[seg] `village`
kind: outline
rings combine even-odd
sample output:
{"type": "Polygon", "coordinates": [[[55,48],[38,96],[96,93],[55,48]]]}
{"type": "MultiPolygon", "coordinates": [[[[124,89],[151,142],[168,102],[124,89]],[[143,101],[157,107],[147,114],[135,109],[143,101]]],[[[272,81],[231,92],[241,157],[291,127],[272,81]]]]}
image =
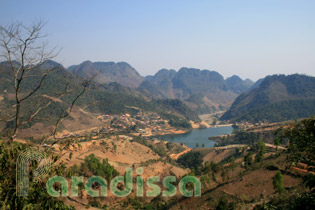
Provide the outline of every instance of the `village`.
{"type": "Polygon", "coordinates": [[[88,134],[92,137],[90,138],[108,134],[125,133],[131,134],[130,135],[143,137],[156,136],[170,134],[178,134],[185,133],[189,131],[188,129],[182,129],[176,128],[170,125],[168,120],[162,119],[160,115],[156,113],[152,112],[145,112],[139,111],[136,115],[132,115],[128,113],[123,114],[111,115],[99,115],[98,118],[102,125],[101,127],[97,127],[85,130],[75,131],[72,132],[64,130],[57,138],[78,137],[84,137],[88,134]]]}

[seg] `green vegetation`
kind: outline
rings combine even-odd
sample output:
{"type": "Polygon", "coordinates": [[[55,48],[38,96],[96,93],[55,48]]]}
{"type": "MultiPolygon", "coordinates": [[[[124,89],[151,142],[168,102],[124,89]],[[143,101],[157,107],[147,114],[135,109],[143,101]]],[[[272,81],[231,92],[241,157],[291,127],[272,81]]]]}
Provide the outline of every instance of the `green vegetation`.
{"type": "Polygon", "coordinates": [[[127,207],[132,207],[132,209],[137,210],[163,210],[167,209],[167,201],[166,203],[160,195],[151,200],[150,203],[146,203],[142,198],[129,198],[122,203],[121,205],[122,209],[130,209],[127,207]]]}
{"type": "MultiPolygon", "coordinates": [[[[314,161],[315,150],[314,149],[315,123],[315,116],[301,121],[294,124],[283,130],[281,136],[282,140],[287,140],[290,142],[288,151],[287,152],[289,165],[294,165],[299,162],[303,162],[308,164],[311,168],[315,166],[314,161]]],[[[315,209],[315,176],[310,173],[304,176],[303,177],[304,187],[308,189],[298,193],[297,192],[285,191],[283,185],[283,176],[279,170],[273,178],[273,182],[274,188],[276,192],[281,193],[281,196],[274,197],[266,203],[258,205],[254,208],[255,210],[272,209],[278,210],[283,209],[293,210],[308,209],[315,209]]]]}
{"type": "Polygon", "coordinates": [[[84,161],[85,162],[81,164],[81,174],[87,177],[95,175],[104,177],[109,182],[114,177],[119,175],[119,173],[115,170],[113,166],[112,166],[108,163],[108,159],[103,159],[102,162],[93,155],[95,154],[91,154],[91,155],[85,157],[84,161]]]}
{"type": "Polygon", "coordinates": [[[253,164],[253,156],[252,158],[253,154],[254,153],[250,152],[244,157],[245,167],[246,171],[247,170],[251,169],[250,168],[253,164]]]}
{"type": "Polygon", "coordinates": [[[170,110],[174,112],[176,112],[187,118],[185,119],[196,121],[200,121],[200,120],[197,114],[190,109],[180,100],[176,99],[166,99],[164,100],[153,100],[154,103],[164,107],[168,110],[170,110]]]}
{"type": "Polygon", "coordinates": [[[158,146],[154,144],[149,140],[144,139],[140,137],[134,137],[133,140],[134,141],[141,144],[146,146],[148,147],[155,153],[162,157],[168,156],[167,155],[167,148],[165,148],[165,149],[158,146]]]}
{"type": "MultiPolygon", "coordinates": [[[[238,117],[232,118],[233,121],[238,121],[257,122],[261,122],[265,121],[270,122],[279,122],[289,120],[293,120],[307,117],[311,116],[315,114],[315,107],[313,106],[315,103],[315,99],[301,99],[299,100],[288,100],[271,104],[267,104],[255,107],[246,112],[242,114],[238,117]]],[[[221,118],[224,119],[226,118],[221,118]]]]}
{"type": "Polygon", "coordinates": [[[281,172],[279,171],[278,171],[273,178],[273,185],[276,192],[281,193],[284,191],[283,182],[283,176],[281,172]]]}
{"type": "Polygon", "coordinates": [[[180,164],[197,172],[198,170],[199,172],[201,165],[202,167],[202,161],[203,163],[202,157],[200,152],[191,151],[179,157],[180,158],[176,161],[180,164]]]}
{"type": "Polygon", "coordinates": [[[71,151],[69,154],[69,158],[71,161],[73,154],[71,151]]]}
{"type": "MultiPolygon", "coordinates": [[[[46,191],[46,179],[39,182],[29,181],[29,193],[27,197],[18,197],[16,194],[16,161],[20,153],[25,150],[29,146],[16,142],[14,142],[9,145],[1,142],[0,145],[0,187],[0,209],[6,210],[15,209],[40,210],[44,209],[51,210],[74,210],[74,207],[65,205],[62,201],[56,198],[50,196],[46,191]]],[[[59,165],[53,167],[50,173],[55,174],[61,175],[67,172],[64,165],[59,165]]],[[[38,163],[32,163],[30,166],[30,170],[36,168],[38,163]]],[[[51,157],[55,160],[55,157],[51,157]]],[[[32,179],[31,175],[29,179],[32,179]]]]}
{"type": "Polygon", "coordinates": [[[244,144],[253,145],[257,143],[262,137],[262,135],[261,133],[253,132],[249,132],[242,130],[235,130],[232,135],[221,138],[222,137],[211,137],[212,140],[219,142],[219,143],[216,144],[216,146],[223,146],[231,144],[244,144]]]}
{"type": "Polygon", "coordinates": [[[139,137],[134,137],[132,141],[139,143],[148,147],[155,153],[162,157],[169,157],[166,155],[177,153],[184,151],[184,149],[180,144],[171,142],[167,142],[166,144],[162,141],[158,143],[154,143],[152,140],[139,137]]]}
{"type": "Polygon", "coordinates": [[[289,156],[290,160],[294,163],[296,163],[300,161],[312,166],[315,166],[315,140],[314,142],[315,134],[315,115],[314,117],[303,120],[292,126],[291,126],[283,131],[281,136],[283,140],[284,140],[288,139],[289,143],[289,152],[290,152],[289,156]]]}
{"type": "Polygon", "coordinates": [[[235,209],[235,203],[231,202],[229,202],[227,198],[224,196],[223,195],[220,199],[218,204],[215,209],[218,210],[231,210],[235,209]]]}
{"type": "Polygon", "coordinates": [[[255,162],[262,162],[262,161],[264,157],[264,155],[266,151],[266,146],[264,142],[263,141],[259,141],[257,145],[258,149],[257,147],[257,153],[255,158],[255,162]]]}
{"type": "MultiPolygon", "coordinates": [[[[315,208],[315,197],[314,193],[315,181],[315,177],[312,173],[296,175],[289,166],[296,166],[300,163],[307,163],[309,171],[314,171],[314,146],[315,123],[314,118],[306,119],[291,125],[285,124],[284,129],[270,130],[266,133],[257,133],[241,131],[234,132],[236,139],[241,142],[246,142],[250,144],[250,150],[238,148],[231,156],[218,163],[211,161],[199,166],[200,170],[193,167],[191,173],[200,177],[204,191],[201,199],[194,199],[193,203],[189,203],[189,207],[185,205],[187,201],[173,201],[179,209],[201,209],[204,207],[210,209],[244,209],[253,208],[257,210],[268,209],[278,210],[285,209],[294,210],[315,208]],[[252,192],[250,188],[255,188],[255,178],[260,171],[267,174],[272,178],[268,180],[260,182],[258,187],[266,187],[266,182],[272,182],[276,193],[266,195],[264,192],[249,194],[252,192]],[[268,149],[268,156],[264,157],[266,150],[266,144],[262,141],[268,141],[269,143],[276,142],[289,142],[288,146],[288,150],[279,150],[276,156],[271,153],[273,149],[268,149]],[[237,194],[231,190],[235,189],[233,186],[234,182],[238,186],[244,186],[250,190],[244,190],[244,194],[237,194]],[[242,167],[243,163],[239,164],[240,159],[236,160],[232,157],[242,157],[244,158],[244,168],[242,167]],[[303,183],[291,185],[291,183],[300,181],[303,178],[303,183]],[[233,156],[238,153],[241,156],[233,156]],[[211,186],[208,181],[211,181],[211,186]]],[[[202,155],[208,154],[201,149],[198,149],[202,155]]],[[[191,161],[183,160],[187,163],[191,161]]],[[[221,150],[216,153],[220,154],[221,150]]],[[[194,159],[193,155],[190,159],[194,159]]],[[[268,191],[272,190],[268,188],[268,191]]]]}
{"type": "Polygon", "coordinates": [[[274,140],[274,144],[276,147],[276,154],[278,151],[278,146],[282,145],[281,144],[281,139],[278,137],[277,136],[274,140]]]}
{"type": "MultiPolygon", "coordinates": [[[[315,193],[314,184],[315,176],[312,174],[310,174],[305,177],[304,178],[304,182],[305,186],[309,189],[305,192],[300,193],[292,192],[294,193],[286,192],[288,193],[283,193],[279,196],[276,196],[272,198],[269,202],[259,205],[255,206],[254,210],[261,210],[270,209],[279,210],[284,209],[293,210],[310,209],[314,209],[315,205],[315,193]]],[[[278,180],[276,184],[281,186],[277,186],[278,192],[282,192],[284,191],[283,186],[282,187],[281,185],[281,181],[280,180],[280,184],[278,184],[278,180]]],[[[282,177],[278,175],[281,178],[275,178],[284,181],[282,177]]]]}
{"type": "Polygon", "coordinates": [[[183,128],[188,129],[192,128],[190,123],[185,120],[182,120],[178,118],[173,117],[173,118],[169,120],[169,124],[174,127],[177,128],[183,128]]]}

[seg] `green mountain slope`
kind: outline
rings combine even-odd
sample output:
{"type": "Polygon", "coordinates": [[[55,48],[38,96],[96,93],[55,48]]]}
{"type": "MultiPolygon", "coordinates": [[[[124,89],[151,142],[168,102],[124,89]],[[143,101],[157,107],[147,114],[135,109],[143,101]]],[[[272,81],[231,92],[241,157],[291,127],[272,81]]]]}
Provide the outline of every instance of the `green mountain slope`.
{"type": "Polygon", "coordinates": [[[167,98],[165,94],[161,91],[159,87],[153,83],[152,83],[147,80],[146,80],[144,81],[143,81],[137,89],[137,90],[145,95],[150,98],[167,98]]]}
{"type": "Polygon", "coordinates": [[[221,120],[242,121],[248,121],[253,122],[264,121],[273,122],[308,117],[315,114],[315,77],[295,74],[290,76],[280,75],[267,76],[258,86],[258,87],[251,90],[247,93],[241,94],[235,101],[227,112],[222,116],[221,120]]]}

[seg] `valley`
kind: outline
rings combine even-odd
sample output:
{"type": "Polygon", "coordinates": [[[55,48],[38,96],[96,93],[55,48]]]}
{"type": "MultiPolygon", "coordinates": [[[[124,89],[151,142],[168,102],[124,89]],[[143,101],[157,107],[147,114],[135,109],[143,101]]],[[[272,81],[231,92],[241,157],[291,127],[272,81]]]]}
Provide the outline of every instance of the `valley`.
{"type": "MultiPolygon", "coordinates": [[[[250,89],[250,81],[242,80],[235,76],[224,80],[217,72],[184,68],[178,71],[162,70],[152,77],[142,78],[128,63],[87,62],[66,68],[53,61],[47,61],[37,68],[40,73],[50,66],[57,69],[43,83],[43,88],[22,105],[21,122],[36,113],[36,118],[20,126],[13,142],[9,144],[10,136],[15,127],[14,121],[1,122],[1,133],[0,148],[1,152],[0,163],[6,162],[9,153],[14,155],[12,161],[4,165],[3,169],[8,175],[0,177],[7,182],[13,182],[16,155],[24,148],[36,148],[49,156],[52,161],[50,174],[64,177],[70,187],[74,177],[82,177],[83,182],[78,187],[78,196],[61,196],[52,201],[47,197],[42,203],[53,206],[63,206],[70,209],[109,209],[113,210],[130,209],[144,210],[151,209],[262,209],[270,205],[285,206],[289,198],[297,205],[300,199],[313,194],[313,189],[303,184],[314,176],[313,147],[314,117],[310,117],[313,109],[309,102],[313,99],[313,89],[299,93],[306,86],[313,86],[314,78],[297,75],[267,77],[250,89]],[[106,196],[90,196],[87,184],[90,177],[97,176],[105,180],[111,188],[113,179],[121,177],[127,182],[127,171],[130,167],[132,171],[130,193],[125,197],[118,196],[111,190],[106,196]],[[89,84],[87,90],[80,95],[83,86],[80,77],[89,77],[94,70],[103,76],[89,84]],[[191,182],[185,186],[193,196],[183,196],[180,182],[186,178],[194,178],[196,186],[200,186],[200,197],[191,182]],[[292,114],[286,116],[276,107],[293,98],[301,108],[297,109],[291,107],[291,101],[285,105],[292,114]],[[68,95],[59,96],[58,93],[70,84],[72,88],[68,95]],[[281,188],[277,188],[274,180],[276,176],[281,176],[281,188]],[[172,176],[171,188],[167,188],[164,182],[172,176]],[[161,190],[153,196],[149,196],[154,187],[161,190]],[[282,87],[281,91],[273,93],[275,84],[282,87]],[[139,179],[141,184],[144,195],[139,197],[139,179]],[[158,177],[154,185],[147,184],[153,177],[158,177]],[[162,191],[170,193],[173,188],[171,196],[163,196],[162,191]],[[304,81],[292,84],[291,80],[304,81]],[[132,76],[122,76],[130,71],[132,76]],[[169,80],[165,79],[164,75],[170,76],[169,80]],[[259,101],[263,102],[264,108],[260,105],[259,101]],[[79,94],[78,100],[72,101],[79,94]],[[131,83],[134,79],[139,82],[131,83]]],[[[5,90],[0,93],[1,114],[6,117],[15,110],[14,91],[7,63],[0,63],[0,86],[5,90]]],[[[49,180],[47,176],[40,182],[31,182],[31,189],[38,189],[32,194],[41,193],[48,197],[44,184],[49,180]]],[[[40,81],[32,78],[25,83],[22,95],[31,92],[31,84],[40,81]]],[[[127,183],[123,182],[116,185],[118,191],[129,190],[127,183]]],[[[101,191],[102,187],[94,181],[91,188],[95,191],[101,191]]],[[[59,184],[54,190],[59,193],[59,184]]],[[[10,184],[10,189],[16,187],[10,184]]]]}
{"type": "MultiPolygon", "coordinates": [[[[233,134],[220,136],[221,143],[212,148],[198,148],[192,149],[183,144],[158,140],[143,136],[135,135],[131,133],[127,134],[109,133],[96,133],[92,131],[91,135],[79,136],[65,136],[56,144],[52,145],[52,154],[59,155],[54,165],[57,169],[61,166],[65,168],[64,175],[66,177],[83,175],[84,177],[97,173],[94,169],[86,166],[88,158],[102,161],[110,165],[118,174],[123,175],[128,167],[133,169],[142,168],[144,172],[140,175],[146,183],[150,176],[158,176],[161,180],[169,176],[175,176],[177,181],[188,175],[194,175],[202,182],[201,197],[184,197],[177,192],[173,197],[151,197],[145,196],[140,198],[136,196],[136,182],[133,182],[133,189],[129,197],[119,198],[109,193],[106,197],[96,198],[89,197],[82,188],[78,197],[61,198],[67,205],[71,205],[78,209],[94,209],[105,208],[117,210],[122,209],[134,209],[139,204],[142,210],[149,207],[171,209],[215,209],[222,201],[239,209],[256,208],[277,198],[276,192],[273,186],[272,180],[278,170],[282,172],[285,191],[291,195],[296,192],[305,193],[309,192],[302,187],[305,174],[315,174],[300,162],[295,168],[291,166],[286,157],[294,155],[290,153],[290,146],[284,141],[279,145],[274,145],[273,140],[273,132],[279,129],[297,129],[298,125],[294,125],[292,121],[276,124],[250,127],[245,132],[241,131],[233,132],[233,134]],[[261,157],[260,149],[261,135],[265,142],[272,142],[263,144],[264,152],[261,157]],[[220,146],[223,142],[228,142],[228,145],[220,146]],[[242,142],[238,141],[240,134],[242,142]],[[191,160],[195,161],[189,166],[191,160]],[[197,155],[193,159],[192,154],[197,155]]],[[[315,119],[307,119],[299,122],[299,124],[311,122],[315,119]]],[[[150,190],[150,186],[144,185],[145,192],[150,190]]],[[[26,144],[37,145],[29,141],[22,141],[26,144]]],[[[135,181],[137,175],[134,171],[133,176],[135,181]]],[[[161,189],[165,189],[161,182],[160,185],[161,189]]],[[[44,147],[50,147],[49,142],[44,147]]]]}
{"type": "MultiPolygon", "coordinates": [[[[133,66],[126,62],[99,61],[95,62],[88,60],[67,67],[53,60],[58,56],[47,50],[48,44],[37,45],[42,36],[41,31],[45,23],[41,20],[33,22],[29,28],[18,22],[0,28],[0,152],[0,209],[45,210],[101,209],[106,210],[192,210],[223,210],[246,209],[261,210],[270,209],[275,210],[286,209],[291,210],[314,209],[315,177],[315,77],[304,74],[280,74],[266,75],[255,82],[248,78],[243,79],[234,74],[234,66],[229,72],[229,77],[209,69],[177,66],[178,70],[162,68],[151,75],[143,76],[133,66]]],[[[123,49],[131,48],[129,40],[123,49]]],[[[114,55],[121,46],[109,53],[114,55]]],[[[152,56],[143,63],[151,63],[152,56]]],[[[98,56],[107,57],[97,51],[98,56]]],[[[213,65],[220,69],[222,65],[213,65]]]]}

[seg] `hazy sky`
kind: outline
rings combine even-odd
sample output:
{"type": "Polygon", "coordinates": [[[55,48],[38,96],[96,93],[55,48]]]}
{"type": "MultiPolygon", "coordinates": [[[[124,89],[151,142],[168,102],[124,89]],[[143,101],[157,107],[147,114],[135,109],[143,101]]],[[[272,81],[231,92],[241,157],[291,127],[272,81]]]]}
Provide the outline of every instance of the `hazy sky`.
{"type": "Polygon", "coordinates": [[[52,46],[56,45],[63,48],[56,60],[66,66],[80,63],[86,60],[97,61],[126,61],[136,68],[141,75],[153,74],[162,68],[173,69],[177,70],[181,67],[192,67],[196,68],[214,70],[222,74],[226,77],[236,74],[243,78],[250,78],[255,80],[269,74],[282,73],[286,74],[297,73],[302,73],[315,76],[315,0],[309,0],[208,0],[83,0],[0,0],[0,24],[5,25],[15,20],[22,21],[28,23],[37,18],[43,18],[47,23],[44,29],[52,46]]]}

